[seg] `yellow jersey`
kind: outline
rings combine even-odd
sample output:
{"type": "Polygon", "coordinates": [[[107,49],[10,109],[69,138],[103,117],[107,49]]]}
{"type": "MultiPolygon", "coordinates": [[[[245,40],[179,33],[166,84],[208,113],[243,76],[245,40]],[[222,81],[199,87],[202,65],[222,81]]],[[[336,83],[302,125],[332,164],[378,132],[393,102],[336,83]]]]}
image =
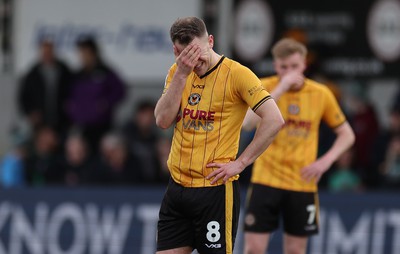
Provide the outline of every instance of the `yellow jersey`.
{"type": "MultiPolygon", "coordinates": [[[[345,117],[331,91],[325,86],[309,79],[305,79],[304,85],[299,92],[287,92],[282,95],[277,102],[277,104],[285,120],[285,127],[279,132],[270,146],[254,163],[251,181],[254,183],[266,185],[276,188],[295,191],[310,192],[317,192],[317,187],[316,181],[307,182],[303,180],[300,173],[302,168],[310,164],[316,160],[317,154],[319,128],[321,120],[325,122],[332,128],[337,127],[346,121],[345,117]]],[[[273,91],[278,84],[279,80],[278,76],[273,76],[261,79],[263,87],[269,91],[273,91]]]]}
{"type": "MultiPolygon", "coordinates": [[[[207,168],[206,165],[211,162],[224,163],[235,160],[238,150],[241,126],[248,107],[256,109],[271,97],[267,91],[262,87],[259,78],[247,68],[237,62],[222,56],[218,63],[205,74],[199,78],[193,71],[188,77],[182,95],[180,106],[175,125],[170,154],[168,160],[168,167],[174,182],[186,187],[206,187],[213,186],[205,177],[217,168],[207,168]]],[[[177,67],[175,63],[170,69],[166,79],[164,94],[168,89],[177,67]]],[[[230,181],[236,180],[239,176],[231,177],[230,181]]],[[[221,179],[216,185],[224,184],[221,179]]]]}

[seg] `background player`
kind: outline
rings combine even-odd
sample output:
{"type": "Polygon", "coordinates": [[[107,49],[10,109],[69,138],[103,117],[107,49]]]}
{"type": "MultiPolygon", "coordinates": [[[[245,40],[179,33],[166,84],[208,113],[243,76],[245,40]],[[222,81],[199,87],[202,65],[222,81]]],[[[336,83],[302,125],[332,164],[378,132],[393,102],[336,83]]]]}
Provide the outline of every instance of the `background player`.
{"type": "Polygon", "coordinates": [[[177,19],[170,30],[176,62],[170,69],[166,79],[165,89],[156,106],[155,113],[157,125],[163,129],[175,124],[171,150],[168,161],[171,178],[160,209],[157,240],[157,253],[191,253],[194,248],[201,253],[232,253],[237,227],[239,208],[238,174],[249,165],[265,150],[284,123],[278,108],[266,90],[261,87],[260,80],[247,68],[213,51],[214,37],[207,33],[204,22],[196,17],[177,19]],[[260,125],[254,139],[240,157],[235,159],[238,149],[239,134],[244,117],[249,106],[260,116],[260,125]]]}
{"type": "MultiPolygon", "coordinates": [[[[246,210],[245,223],[245,254],[265,254],[271,232],[277,229],[280,216],[283,216],[284,236],[284,254],[298,254],[306,252],[308,236],[318,233],[318,208],[317,183],[323,173],[327,171],[335,160],[354,143],[354,135],[352,130],[333,95],[327,87],[304,77],[303,73],[307,67],[305,63],[307,50],[303,44],[291,39],[282,39],[275,44],[272,50],[274,65],[277,75],[262,79],[262,84],[276,101],[286,123],[285,127],[280,132],[267,151],[262,154],[254,163],[246,210]],[[330,149],[317,160],[318,131],[321,120],[325,121],[335,132],[336,138],[330,149]]],[[[243,127],[248,130],[254,128],[259,121],[259,117],[249,110],[246,116],[243,127]]]]}

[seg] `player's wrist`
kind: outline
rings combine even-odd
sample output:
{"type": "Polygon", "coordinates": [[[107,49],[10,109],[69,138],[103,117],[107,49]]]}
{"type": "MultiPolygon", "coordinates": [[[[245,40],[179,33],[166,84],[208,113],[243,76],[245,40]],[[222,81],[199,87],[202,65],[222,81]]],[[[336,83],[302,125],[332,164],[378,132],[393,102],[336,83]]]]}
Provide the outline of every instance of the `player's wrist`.
{"type": "Polygon", "coordinates": [[[333,164],[336,160],[337,159],[333,158],[335,157],[329,154],[326,154],[322,159],[324,160],[326,165],[327,165],[325,171],[329,170],[333,164]]]}
{"type": "Polygon", "coordinates": [[[277,88],[280,89],[282,93],[283,93],[289,90],[291,86],[291,82],[286,80],[280,80],[282,81],[278,84],[277,88]]]}
{"type": "Polygon", "coordinates": [[[175,78],[178,79],[186,81],[187,78],[191,72],[192,71],[189,71],[185,68],[179,67],[179,65],[175,73],[175,78]]]}
{"type": "Polygon", "coordinates": [[[282,95],[288,90],[286,89],[285,89],[283,85],[278,85],[275,90],[271,93],[271,96],[275,99],[279,99],[281,96],[282,95]]]}
{"type": "Polygon", "coordinates": [[[241,170],[242,171],[251,163],[246,163],[246,160],[243,158],[239,158],[235,161],[237,162],[239,167],[241,170]]]}

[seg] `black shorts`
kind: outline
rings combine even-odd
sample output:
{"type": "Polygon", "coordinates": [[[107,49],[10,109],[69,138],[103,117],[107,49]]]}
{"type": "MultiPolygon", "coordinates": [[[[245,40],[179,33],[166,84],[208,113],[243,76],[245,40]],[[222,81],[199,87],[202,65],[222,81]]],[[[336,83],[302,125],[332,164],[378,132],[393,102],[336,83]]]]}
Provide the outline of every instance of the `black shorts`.
{"type": "Polygon", "coordinates": [[[252,232],[265,233],[275,231],[279,226],[279,222],[282,217],[283,220],[284,231],[289,234],[297,236],[308,236],[318,233],[318,222],[319,210],[318,197],[317,193],[291,191],[269,187],[264,185],[257,184],[253,184],[249,187],[248,198],[246,205],[245,225],[244,230],[248,232],[252,232]]]}
{"type": "Polygon", "coordinates": [[[188,246],[198,250],[199,253],[232,253],[238,225],[240,206],[240,195],[238,181],[229,182],[223,185],[212,187],[189,188],[180,186],[171,179],[162,202],[159,215],[157,239],[157,251],[173,249],[188,246]]]}

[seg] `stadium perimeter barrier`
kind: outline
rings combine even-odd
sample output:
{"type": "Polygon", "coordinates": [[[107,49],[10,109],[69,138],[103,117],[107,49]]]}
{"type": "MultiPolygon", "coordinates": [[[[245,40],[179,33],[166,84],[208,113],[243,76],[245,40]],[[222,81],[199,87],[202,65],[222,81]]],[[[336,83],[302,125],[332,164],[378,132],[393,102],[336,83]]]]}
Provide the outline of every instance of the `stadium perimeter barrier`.
{"type": "MultiPolygon", "coordinates": [[[[165,187],[144,187],[120,188],[31,188],[0,190],[0,253],[5,254],[102,254],[146,254],[155,253],[155,238],[159,207],[165,187]]],[[[364,193],[324,193],[320,193],[321,209],[317,215],[321,226],[319,235],[312,238],[309,244],[308,254],[316,254],[354,253],[361,254],[391,254],[400,253],[400,195],[394,192],[364,193]]],[[[281,235],[280,231],[272,236],[269,253],[281,253],[281,235]]],[[[235,254],[242,253],[243,241],[242,227],[240,226],[235,247],[235,254]]],[[[242,202],[246,191],[242,190],[242,202]]]]}

